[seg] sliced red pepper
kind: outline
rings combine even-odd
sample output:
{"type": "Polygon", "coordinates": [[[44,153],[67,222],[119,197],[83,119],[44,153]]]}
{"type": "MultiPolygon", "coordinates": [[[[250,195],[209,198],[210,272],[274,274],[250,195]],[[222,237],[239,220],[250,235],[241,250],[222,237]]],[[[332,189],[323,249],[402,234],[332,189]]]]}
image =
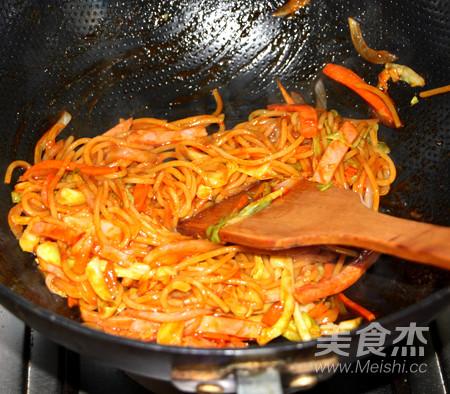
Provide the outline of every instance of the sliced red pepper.
{"type": "Polygon", "coordinates": [[[342,66],[330,63],[324,67],[323,72],[325,75],[338,82],[348,87],[362,97],[374,110],[377,116],[381,121],[384,124],[390,127],[396,127],[393,115],[383,100],[376,94],[363,87],[365,86],[369,88],[374,88],[365,82],[364,80],[351,70],[342,66]]]}
{"type": "MultiPolygon", "coordinates": [[[[317,166],[312,178],[316,181],[323,184],[329,183],[332,180],[337,169],[343,160],[350,147],[341,141],[336,139],[332,141],[326,150],[317,166]]],[[[339,129],[350,144],[354,142],[358,135],[358,131],[353,124],[346,120],[339,129]]]]}
{"type": "MultiPolygon", "coordinates": [[[[73,170],[78,169],[82,172],[89,175],[98,176],[111,174],[118,171],[118,166],[111,167],[103,166],[90,166],[85,164],[73,162],[68,162],[66,169],[69,171],[75,171],[73,170]]],[[[57,170],[63,166],[64,162],[61,160],[45,160],[34,165],[29,168],[22,176],[21,180],[26,180],[30,174],[37,171],[44,170],[57,170]]]]}
{"type": "Polygon", "coordinates": [[[312,106],[300,104],[271,104],[266,107],[270,110],[274,111],[295,112],[299,112],[300,126],[300,131],[301,135],[305,138],[311,138],[317,136],[318,132],[318,119],[316,110],[312,106]]]}

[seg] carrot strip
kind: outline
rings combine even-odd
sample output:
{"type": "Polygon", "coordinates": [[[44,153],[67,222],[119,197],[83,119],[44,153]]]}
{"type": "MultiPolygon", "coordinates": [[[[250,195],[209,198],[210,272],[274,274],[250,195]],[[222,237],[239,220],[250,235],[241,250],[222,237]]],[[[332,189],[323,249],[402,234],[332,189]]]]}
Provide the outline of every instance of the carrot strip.
{"type": "MultiPolygon", "coordinates": [[[[107,175],[118,171],[118,167],[96,166],[91,166],[79,163],[73,162],[68,162],[66,168],[69,171],[75,171],[73,170],[78,169],[82,172],[88,175],[98,176],[103,175],[107,175]]],[[[32,166],[22,175],[21,180],[26,180],[29,175],[37,171],[44,170],[57,170],[61,168],[65,163],[61,160],[46,160],[36,164],[32,166]]]]}
{"type": "Polygon", "coordinates": [[[133,192],[134,204],[138,212],[141,212],[144,207],[145,202],[150,188],[150,184],[141,184],[137,183],[135,187],[133,192]]]}
{"type": "Polygon", "coordinates": [[[294,293],[296,300],[302,304],[307,304],[332,295],[340,293],[355,283],[378,258],[380,254],[376,252],[366,250],[362,252],[360,256],[351,263],[346,266],[339,274],[324,282],[313,284],[308,284],[297,288],[294,293]]]}
{"type": "Polygon", "coordinates": [[[275,303],[271,306],[269,308],[262,317],[261,322],[267,325],[268,326],[273,326],[280,318],[283,312],[283,306],[281,302],[281,301],[275,303]]]}
{"type": "Polygon", "coordinates": [[[295,103],[293,99],[283,86],[277,77],[276,81],[277,85],[281,92],[283,97],[287,104],[293,104],[295,103]]]}
{"type": "Polygon", "coordinates": [[[337,296],[343,303],[346,307],[356,314],[361,316],[367,320],[367,321],[371,321],[375,319],[375,315],[371,312],[365,308],[351,300],[342,293],[338,293],[337,296]]]}
{"type": "Polygon", "coordinates": [[[43,183],[41,191],[41,198],[43,203],[47,206],[49,205],[48,202],[49,187],[51,183],[55,176],[55,174],[51,173],[52,174],[48,174],[43,183]]]}
{"type": "MultiPolygon", "coordinates": [[[[332,180],[337,169],[343,160],[350,147],[341,141],[336,139],[331,142],[319,162],[313,175],[313,179],[318,182],[324,184],[328,183],[332,180]]],[[[349,122],[347,121],[342,124],[339,131],[343,133],[349,144],[352,144],[358,136],[358,130],[349,122]]]]}
{"type": "Polygon", "coordinates": [[[327,310],[323,313],[315,318],[316,322],[320,325],[321,324],[331,323],[337,320],[337,319],[339,315],[339,308],[333,308],[327,310]]]}
{"type": "Polygon", "coordinates": [[[301,135],[305,138],[311,138],[317,136],[318,132],[318,119],[316,110],[312,106],[300,104],[271,104],[266,107],[270,110],[275,111],[298,112],[300,116],[299,115],[300,125],[300,131],[301,135]]]}
{"type": "Polygon", "coordinates": [[[326,312],[329,308],[325,305],[324,306],[324,302],[322,301],[314,306],[311,310],[308,311],[308,315],[313,318],[316,318],[326,312]]]}
{"type": "Polygon", "coordinates": [[[361,86],[370,86],[360,77],[350,69],[335,64],[329,63],[323,68],[323,73],[334,80],[348,87],[362,97],[367,103],[373,107],[377,115],[384,124],[390,127],[395,126],[394,118],[393,115],[383,100],[376,94],[361,86]]]}
{"type": "Polygon", "coordinates": [[[446,85],[441,87],[425,91],[420,92],[419,95],[420,97],[425,98],[430,97],[434,95],[446,93],[446,92],[450,92],[450,85],[446,85]]]}
{"type": "Polygon", "coordinates": [[[323,266],[325,272],[323,278],[327,279],[331,278],[334,272],[335,266],[335,264],[333,263],[325,263],[323,266]]]}

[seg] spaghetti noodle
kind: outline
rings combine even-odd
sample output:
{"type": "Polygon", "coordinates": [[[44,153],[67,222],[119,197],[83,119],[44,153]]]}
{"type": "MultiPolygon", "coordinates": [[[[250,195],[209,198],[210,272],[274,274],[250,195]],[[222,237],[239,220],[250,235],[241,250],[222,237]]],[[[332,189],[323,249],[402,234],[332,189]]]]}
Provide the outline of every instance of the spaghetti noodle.
{"type": "Polygon", "coordinates": [[[376,210],[381,196],[387,193],[395,175],[395,168],[387,153],[386,145],[377,140],[377,120],[345,119],[334,111],[297,104],[288,96],[288,104],[276,104],[250,114],[249,119],[230,129],[226,129],[220,95],[214,91],[218,109],[211,115],[201,115],[173,121],[145,118],[124,120],[107,132],[93,138],[56,139],[70,119],[68,112],[37,142],[33,164],[22,161],[11,162],[4,181],[10,183],[16,167],[25,169],[12,191],[14,204],[9,214],[9,223],[23,250],[34,253],[49,290],[67,299],[70,306],[79,308],[85,324],[112,334],[171,345],[210,347],[245,346],[253,340],[262,345],[280,336],[293,340],[305,340],[357,327],[364,317],[373,316],[364,309],[337,295],[354,283],[377,258],[378,254],[328,246],[299,248],[288,252],[262,253],[233,245],[222,245],[206,240],[190,239],[174,231],[180,221],[262,180],[261,196],[274,185],[293,177],[312,179],[325,185],[330,182],[361,194],[365,202],[376,210]],[[346,304],[354,311],[366,311],[355,317],[347,313],[346,304]],[[220,130],[209,136],[206,128],[214,124],[220,130]]]}

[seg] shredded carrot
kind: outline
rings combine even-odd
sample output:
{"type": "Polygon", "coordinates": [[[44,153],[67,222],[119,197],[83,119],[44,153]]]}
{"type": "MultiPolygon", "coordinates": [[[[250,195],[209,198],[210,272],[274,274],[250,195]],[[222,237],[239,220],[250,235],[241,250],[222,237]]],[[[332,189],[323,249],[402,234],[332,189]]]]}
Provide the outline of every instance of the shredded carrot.
{"type": "Polygon", "coordinates": [[[41,194],[42,202],[48,206],[48,201],[49,187],[52,182],[53,178],[54,180],[55,174],[53,173],[49,174],[48,174],[43,183],[41,194]]]}
{"type": "Polygon", "coordinates": [[[314,306],[311,310],[308,311],[308,315],[313,318],[316,318],[327,311],[329,308],[325,305],[323,301],[314,306]]]}
{"type": "Polygon", "coordinates": [[[325,272],[323,277],[322,279],[326,280],[330,278],[333,274],[335,268],[335,264],[331,263],[325,263],[323,266],[325,272]]]}
{"type": "MultiPolygon", "coordinates": [[[[67,165],[66,170],[73,171],[78,168],[82,172],[86,174],[96,176],[107,175],[118,171],[118,167],[96,166],[91,166],[79,163],[73,162],[69,162],[67,165]]],[[[21,179],[26,180],[30,174],[37,171],[44,170],[59,170],[64,163],[62,160],[47,160],[38,163],[32,166],[26,170],[21,179]]]]}
{"type": "Polygon", "coordinates": [[[450,92],[450,85],[445,85],[447,86],[444,86],[429,90],[421,92],[419,94],[420,97],[425,98],[433,96],[438,94],[442,94],[448,92],[450,92]]]}
{"type": "Polygon", "coordinates": [[[221,114],[223,110],[224,104],[220,94],[219,93],[217,89],[213,89],[213,95],[216,102],[217,106],[216,110],[212,113],[212,116],[217,116],[221,114]]]}
{"type": "Polygon", "coordinates": [[[342,293],[337,294],[337,296],[343,303],[346,307],[356,314],[361,316],[364,317],[367,321],[371,321],[375,319],[375,315],[371,312],[365,308],[351,300],[342,293]]]}
{"type": "Polygon", "coordinates": [[[295,104],[295,102],[294,100],[282,85],[278,79],[277,77],[276,81],[279,88],[281,92],[283,97],[287,104],[295,104]]]}

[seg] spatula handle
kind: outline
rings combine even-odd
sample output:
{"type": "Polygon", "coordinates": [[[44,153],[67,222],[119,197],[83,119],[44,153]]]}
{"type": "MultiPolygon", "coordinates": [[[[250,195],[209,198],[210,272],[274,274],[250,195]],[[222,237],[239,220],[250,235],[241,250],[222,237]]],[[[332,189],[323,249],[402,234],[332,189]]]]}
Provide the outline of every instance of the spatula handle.
{"type": "Polygon", "coordinates": [[[283,197],[273,202],[270,206],[245,220],[225,227],[218,233],[222,241],[266,249],[284,249],[302,245],[334,244],[365,248],[407,259],[436,266],[450,270],[450,228],[395,217],[373,211],[364,206],[356,193],[337,188],[328,191],[320,192],[310,181],[301,184],[283,197]]]}
{"type": "MultiPolygon", "coordinates": [[[[403,219],[367,210],[360,216],[357,224],[358,228],[354,236],[360,239],[360,246],[366,248],[393,255],[409,260],[425,263],[433,265],[450,270],[450,228],[426,223],[403,219]]],[[[342,241],[347,244],[344,239],[342,241]]]]}

